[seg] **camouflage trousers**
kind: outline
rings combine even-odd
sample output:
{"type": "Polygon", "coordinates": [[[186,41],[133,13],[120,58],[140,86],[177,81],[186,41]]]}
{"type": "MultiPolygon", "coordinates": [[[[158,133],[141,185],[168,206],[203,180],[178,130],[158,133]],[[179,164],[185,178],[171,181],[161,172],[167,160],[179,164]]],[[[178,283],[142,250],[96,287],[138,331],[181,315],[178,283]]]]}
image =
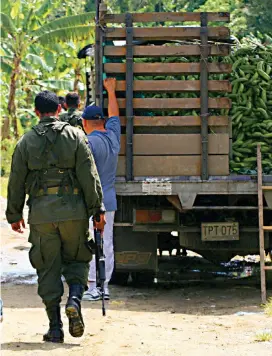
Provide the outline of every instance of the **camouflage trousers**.
{"type": "Polygon", "coordinates": [[[29,254],[30,262],[37,272],[38,278],[38,294],[47,306],[59,303],[64,292],[63,285],[61,277],[64,276],[68,285],[75,284],[81,284],[87,287],[89,268],[89,263],[92,258],[92,253],[86,245],[89,235],[89,223],[87,219],[85,220],[79,220],[56,222],[52,223],[34,224],[30,224],[30,232],[29,241],[32,245],[29,254]]]}

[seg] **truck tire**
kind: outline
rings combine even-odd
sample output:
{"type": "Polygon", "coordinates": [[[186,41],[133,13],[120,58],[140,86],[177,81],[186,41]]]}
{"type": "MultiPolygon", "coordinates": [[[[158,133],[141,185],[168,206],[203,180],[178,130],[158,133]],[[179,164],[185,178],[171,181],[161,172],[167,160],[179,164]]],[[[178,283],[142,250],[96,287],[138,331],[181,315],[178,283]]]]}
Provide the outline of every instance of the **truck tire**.
{"type": "Polygon", "coordinates": [[[129,276],[129,272],[118,272],[114,271],[111,278],[110,283],[110,284],[122,286],[128,285],[127,284],[129,276]]]}
{"type": "Polygon", "coordinates": [[[140,285],[147,285],[149,286],[153,284],[154,283],[155,273],[156,272],[151,271],[147,271],[145,272],[133,272],[131,273],[132,283],[137,286],[140,285]]]}

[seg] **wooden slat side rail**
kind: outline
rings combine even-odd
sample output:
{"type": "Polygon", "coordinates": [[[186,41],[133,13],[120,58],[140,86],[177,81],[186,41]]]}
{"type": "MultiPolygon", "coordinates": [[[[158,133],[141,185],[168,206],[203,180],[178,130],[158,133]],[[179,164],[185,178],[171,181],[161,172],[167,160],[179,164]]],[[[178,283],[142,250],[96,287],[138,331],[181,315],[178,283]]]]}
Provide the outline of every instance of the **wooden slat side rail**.
{"type": "Polygon", "coordinates": [[[266,231],[272,231],[272,226],[263,226],[263,230],[266,231]]]}
{"type": "MultiPolygon", "coordinates": [[[[134,80],[133,85],[133,91],[158,92],[173,92],[200,91],[200,81],[198,80],[138,80],[134,80]]],[[[227,80],[209,80],[208,83],[208,91],[218,91],[231,92],[231,83],[227,80]]],[[[126,91],[126,81],[117,81],[117,85],[116,90],[119,91],[126,91]]]]}
{"type": "Polygon", "coordinates": [[[262,186],[262,190],[272,190],[272,186],[262,186]]]}
{"type": "Polygon", "coordinates": [[[272,272],[272,266],[266,266],[265,265],[264,270],[268,270],[266,271],[271,270],[272,272]]]}
{"type": "MultiPolygon", "coordinates": [[[[175,74],[179,75],[184,74],[196,74],[200,73],[200,63],[134,63],[134,74],[155,74],[153,75],[161,74],[175,74]]],[[[231,64],[221,63],[208,63],[208,71],[211,73],[230,73],[232,69],[231,64]]],[[[126,63],[104,63],[104,73],[126,73],[126,63]]]]}
{"type": "MultiPolygon", "coordinates": [[[[200,116],[134,116],[134,126],[145,126],[149,127],[160,126],[174,126],[178,127],[185,126],[201,126],[201,121],[200,116]]],[[[229,118],[226,116],[210,116],[208,119],[208,126],[228,126],[229,122],[229,118]]],[[[126,117],[120,116],[121,126],[126,126],[126,117]]]]}
{"type": "MultiPolygon", "coordinates": [[[[151,13],[132,13],[132,18],[133,22],[159,22],[163,21],[184,22],[189,22],[193,21],[196,22],[200,22],[200,12],[157,12],[151,13]]],[[[219,13],[212,12],[208,12],[208,21],[217,22],[217,21],[228,22],[230,21],[230,14],[226,12],[217,12],[219,13]]],[[[125,14],[106,14],[103,19],[107,23],[125,23],[125,14]]]]}
{"type": "Polygon", "coordinates": [[[266,303],[266,283],[265,262],[265,254],[264,233],[264,229],[263,222],[264,224],[263,211],[263,200],[262,179],[263,181],[262,172],[262,160],[261,147],[259,143],[257,146],[257,177],[258,199],[258,207],[259,229],[259,238],[260,268],[261,290],[261,297],[262,303],[266,303]]]}
{"type": "MultiPolygon", "coordinates": [[[[134,176],[200,176],[201,172],[201,155],[197,156],[134,156],[134,176]]],[[[228,155],[208,155],[208,168],[211,175],[215,175],[217,176],[229,174],[229,162],[228,155]]],[[[117,176],[125,176],[125,156],[120,156],[118,161],[117,176]]]]}
{"type": "MultiPolygon", "coordinates": [[[[198,98],[163,99],[157,98],[147,98],[143,99],[137,98],[133,98],[133,109],[155,109],[159,110],[166,109],[200,109],[200,99],[198,98]]],[[[224,98],[209,98],[209,108],[218,109],[224,108],[225,109],[229,109],[231,106],[231,102],[229,98],[222,97],[224,98]]],[[[122,109],[126,107],[126,99],[122,99],[118,99],[119,108],[122,109]]],[[[104,100],[104,105],[107,106],[108,104],[108,100],[104,100]]]]}
{"type": "MultiPolygon", "coordinates": [[[[134,46],[134,57],[161,57],[166,56],[164,57],[177,56],[200,56],[200,46],[196,44],[195,45],[165,46],[153,46],[155,45],[147,46],[134,46]]],[[[126,46],[105,46],[104,49],[105,56],[116,57],[125,57],[126,51],[126,46]]],[[[230,51],[230,45],[224,45],[218,44],[220,45],[210,45],[210,51],[211,51],[210,55],[215,56],[225,56],[229,55],[230,51]]]]}
{"type": "MultiPolygon", "coordinates": [[[[139,28],[134,28],[134,34],[133,38],[137,40],[164,40],[187,39],[200,39],[200,27],[161,27],[143,28],[137,27],[139,28]]],[[[208,27],[208,35],[209,39],[225,39],[229,38],[230,34],[230,30],[226,27],[208,27]]],[[[108,28],[105,33],[106,39],[124,39],[126,36],[125,28],[108,28]]]]}
{"type": "MultiPolygon", "coordinates": [[[[133,134],[133,141],[134,155],[145,155],[147,156],[152,155],[201,155],[201,134],[133,134]]],[[[229,154],[229,134],[210,134],[208,138],[208,154],[229,154]]],[[[121,135],[121,144],[120,155],[126,155],[126,135],[121,135]]]]}

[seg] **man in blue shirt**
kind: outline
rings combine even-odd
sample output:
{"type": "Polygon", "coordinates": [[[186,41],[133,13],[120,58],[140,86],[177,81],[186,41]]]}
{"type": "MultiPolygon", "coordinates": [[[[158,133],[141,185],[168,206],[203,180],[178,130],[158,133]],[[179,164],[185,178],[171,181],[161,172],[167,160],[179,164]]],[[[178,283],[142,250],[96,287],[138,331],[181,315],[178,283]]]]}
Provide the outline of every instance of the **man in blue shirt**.
{"type": "MultiPolygon", "coordinates": [[[[117,209],[117,204],[115,188],[115,180],[118,158],[120,147],[120,139],[121,131],[119,115],[119,108],[115,93],[116,87],[116,78],[108,78],[104,80],[104,86],[108,93],[108,120],[105,121],[102,109],[94,105],[86,107],[82,115],[82,119],[83,127],[87,135],[88,141],[95,160],[103,191],[103,201],[106,212],[106,223],[103,236],[104,240],[104,248],[106,271],[105,294],[105,299],[109,299],[109,293],[108,284],[112,274],[114,266],[113,231],[114,214],[117,209]]],[[[95,258],[90,262],[89,283],[89,289],[84,293],[83,300],[94,301],[102,299],[100,291],[97,287],[96,280],[95,258]]],[[[90,227],[92,223],[90,219],[90,227]]]]}

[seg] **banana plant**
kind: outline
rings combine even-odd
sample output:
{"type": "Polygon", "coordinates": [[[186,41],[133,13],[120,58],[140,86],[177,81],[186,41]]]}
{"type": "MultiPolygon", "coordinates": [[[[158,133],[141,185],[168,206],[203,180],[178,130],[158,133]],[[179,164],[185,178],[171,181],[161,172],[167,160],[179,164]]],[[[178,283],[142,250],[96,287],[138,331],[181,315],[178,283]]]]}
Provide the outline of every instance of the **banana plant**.
{"type": "Polygon", "coordinates": [[[18,0],[12,1],[6,0],[2,0],[0,17],[1,19],[1,37],[2,43],[6,43],[12,49],[12,59],[5,58],[6,68],[9,62],[11,68],[7,109],[9,114],[2,129],[2,137],[5,138],[10,135],[10,129],[12,129],[14,136],[19,137],[16,113],[16,103],[15,98],[17,85],[23,70],[23,66],[27,63],[31,65],[34,61],[38,61],[39,56],[29,55],[29,48],[35,44],[47,47],[49,47],[56,43],[83,39],[93,41],[94,32],[91,26],[93,23],[94,13],[85,13],[77,15],[67,16],[56,19],[53,14],[58,12],[61,7],[62,0],[33,0],[30,2],[27,0],[18,0]]]}

